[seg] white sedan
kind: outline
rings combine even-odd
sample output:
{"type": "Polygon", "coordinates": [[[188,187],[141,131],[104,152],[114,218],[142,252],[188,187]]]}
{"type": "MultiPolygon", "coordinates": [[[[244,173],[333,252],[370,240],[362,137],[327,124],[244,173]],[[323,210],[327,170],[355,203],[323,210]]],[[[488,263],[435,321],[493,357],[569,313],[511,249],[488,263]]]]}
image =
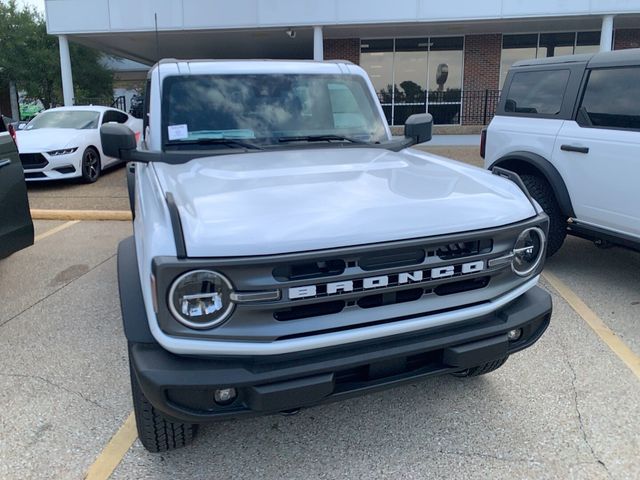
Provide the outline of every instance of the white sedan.
{"type": "Polygon", "coordinates": [[[26,181],[35,181],[54,180],[81,177],[84,182],[91,183],[96,181],[104,168],[114,165],[121,160],[108,157],[103,152],[100,136],[100,125],[111,122],[124,124],[133,130],[139,140],[142,127],[142,121],[131,116],[122,111],[107,107],[87,106],[85,107],[66,107],[54,108],[41,113],[20,130],[17,131],[17,143],[26,181]]]}

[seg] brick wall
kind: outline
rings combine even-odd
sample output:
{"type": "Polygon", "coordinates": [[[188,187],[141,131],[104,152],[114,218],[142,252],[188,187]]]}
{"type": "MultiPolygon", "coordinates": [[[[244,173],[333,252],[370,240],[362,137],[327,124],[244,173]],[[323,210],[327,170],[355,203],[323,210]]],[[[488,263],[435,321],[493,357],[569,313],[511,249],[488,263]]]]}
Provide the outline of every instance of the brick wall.
{"type": "Polygon", "coordinates": [[[640,29],[616,29],[615,32],[614,45],[614,49],[617,50],[633,48],[640,48],[640,29]]]}
{"type": "MultiPolygon", "coordinates": [[[[463,103],[463,118],[465,124],[475,124],[482,123],[485,111],[484,97],[481,93],[475,94],[470,92],[482,92],[486,90],[494,91],[499,89],[500,67],[502,40],[502,34],[485,34],[481,35],[466,35],[465,40],[463,90],[466,94],[474,96],[463,103]]],[[[493,110],[493,104],[488,109],[490,114],[493,110]]],[[[498,98],[490,94],[489,98],[498,98]]]]}
{"type": "Polygon", "coordinates": [[[324,60],[348,60],[355,64],[359,64],[360,60],[360,38],[349,38],[345,39],[324,39],[324,60]]]}

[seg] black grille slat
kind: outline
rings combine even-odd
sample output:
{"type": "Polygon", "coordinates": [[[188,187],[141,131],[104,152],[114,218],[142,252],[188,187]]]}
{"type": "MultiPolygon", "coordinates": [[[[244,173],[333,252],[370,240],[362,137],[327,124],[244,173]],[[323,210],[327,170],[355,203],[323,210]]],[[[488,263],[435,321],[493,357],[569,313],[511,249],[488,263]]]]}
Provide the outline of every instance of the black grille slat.
{"type": "Polygon", "coordinates": [[[345,260],[335,259],[330,260],[320,260],[311,262],[297,263],[289,265],[281,266],[274,268],[273,275],[276,280],[282,282],[318,278],[334,276],[343,274],[346,267],[345,260]]]}
{"type": "Polygon", "coordinates": [[[383,269],[387,269],[405,266],[418,265],[424,262],[426,254],[424,249],[413,249],[409,250],[403,249],[401,250],[391,250],[368,255],[361,257],[358,261],[358,266],[365,271],[370,271],[383,269]]]}
{"type": "Polygon", "coordinates": [[[287,321],[339,313],[345,308],[345,301],[333,301],[316,304],[298,306],[287,309],[274,312],[274,319],[281,321],[287,321]]]}
{"type": "Polygon", "coordinates": [[[473,241],[469,241],[457,242],[443,246],[437,248],[435,254],[443,260],[449,260],[458,259],[474,255],[482,254],[491,252],[492,248],[492,240],[477,240],[473,241]]]}
{"type": "Polygon", "coordinates": [[[28,169],[43,168],[47,166],[49,162],[46,159],[41,153],[21,153],[19,155],[23,168],[28,169]]]}
{"type": "Polygon", "coordinates": [[[465,292],[486,287],[489,283],[490,279],[489,275],[482,277],[462,280],[457,282],[448,283],[437,286],[434,290],[434,294],[441,296],[465,292]]]}

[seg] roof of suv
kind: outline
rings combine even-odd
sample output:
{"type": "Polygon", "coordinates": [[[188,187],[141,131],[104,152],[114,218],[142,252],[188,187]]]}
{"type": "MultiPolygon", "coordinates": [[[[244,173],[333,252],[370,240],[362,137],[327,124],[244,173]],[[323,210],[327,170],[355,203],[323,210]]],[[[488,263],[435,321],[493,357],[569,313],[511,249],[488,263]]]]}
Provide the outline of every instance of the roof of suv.
{"type": "Polygon", "coordinates": [[[590,68],[597,67],[617,66],[630,65],[640,65],[640,49],[628,49],[590,54],[583,54],[524,60],[514,63],[513,67],[520,67],[542,65],[549,65],[573,63],[586,63],[590,68]]]}
{"type": "Polygon", "coordinates": [[[163,59],[152,67],[146,76],[151,77],[153,71],[161,70],[164,75],[212,74],[250,74],[273,73],[306,74],[341,74],[352,73],[360,68],[350,62],[337,60],[331,61],[296,60],[242,59],[238,60],[182,59],[163,59]]]}

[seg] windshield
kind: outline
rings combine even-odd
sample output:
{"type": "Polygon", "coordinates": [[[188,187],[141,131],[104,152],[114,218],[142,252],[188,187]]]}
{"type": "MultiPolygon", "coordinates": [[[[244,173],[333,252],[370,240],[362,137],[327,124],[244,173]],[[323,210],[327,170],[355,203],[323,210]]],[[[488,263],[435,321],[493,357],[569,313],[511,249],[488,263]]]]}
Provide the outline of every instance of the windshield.
{"type": "Polygon", "coordinates": [[[88,111],[62,111],[55,111],[43,112],[37,116],[26,125],[26,130],[32,130],[44,128],[86,129],[93,129],[98,128],[100,112],[88,111]]]}
{"type": "Polygon", "coordinates": [[[270,143],[304,141],[347,141],[380,142],[388,140],[385,127],[374,101],[364,80],[360,76],[346,75],[243,74],[239,75],[208,75],[168,77],[164,82],[163,105],[163,140],[165,144],[194,144],[196,140],[229,139],[250,141],[254,143],[270,143]]]}

